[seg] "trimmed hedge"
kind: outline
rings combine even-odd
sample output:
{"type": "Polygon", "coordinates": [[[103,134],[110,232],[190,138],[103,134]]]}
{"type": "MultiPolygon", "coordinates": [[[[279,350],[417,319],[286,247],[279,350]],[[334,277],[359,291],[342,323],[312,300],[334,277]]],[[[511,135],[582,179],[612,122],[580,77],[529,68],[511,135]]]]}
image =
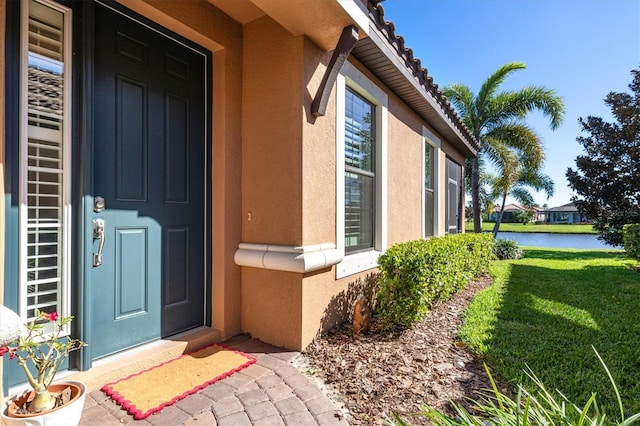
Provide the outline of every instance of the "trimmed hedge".
{"type": "Polygon", "coordinates": [[[494,240],[491,234],[455,234],[424,240],[417,240],[392,245],[378,260],[380,273],[379,280],[379,288],[376,300],[377,305],[375,315],[380,317],[385,328],[390,329],[396,327],[410,327],[424,318],[430,305],[437,300],[446,300],[453,294],[466,286],[468,282],[487,270],[490,262],[494,257],[494,240]]]}
{"type": "Polygon", "coordinates": [[[626,252],[627,256],[633,259],[640,260],[640,224],[628,224],[623,226],[623,234],[624,248],[626,252]]]}

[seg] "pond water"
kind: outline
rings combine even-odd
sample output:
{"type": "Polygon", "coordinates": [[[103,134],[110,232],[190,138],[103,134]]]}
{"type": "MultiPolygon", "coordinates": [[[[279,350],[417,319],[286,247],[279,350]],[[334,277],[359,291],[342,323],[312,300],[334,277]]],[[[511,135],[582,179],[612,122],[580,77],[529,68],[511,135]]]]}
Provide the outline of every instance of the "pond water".
{"type": "Polygon", "coordinates": [[[618,247],[613,247],[605,244],[597,238],[596,234],[567,234],[545,233],[529,233],[507,232],[499,232],[497,237],[503,239],[508,239],[516,241],[520,246],[527,246],[551,248],[595,249],[621,249],[618,247]]]}

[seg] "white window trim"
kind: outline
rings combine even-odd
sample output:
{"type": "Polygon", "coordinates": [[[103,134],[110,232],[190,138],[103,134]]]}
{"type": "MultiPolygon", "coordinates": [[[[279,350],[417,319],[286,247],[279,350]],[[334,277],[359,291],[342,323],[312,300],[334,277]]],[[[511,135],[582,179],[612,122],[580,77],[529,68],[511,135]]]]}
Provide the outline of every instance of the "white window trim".
{"type": "Polygon", "coordinates": [[[377,267],[377,259],[387,247],[387,193],[388,95],[365,76],[350,63],[346,61],[336,82],[337,101],[336,116],[336,228],[337,248],[339,252],[345,253],[345,191],[345,153],[345,92],[347,87],[356,92],[375,105],[376,117],[375,121],[376,147],[376,213],[374,250],[347,255],[336,266],[336,278],[341,278],[377,267]]]}
{"type": "Polygon", "coordinates": [[[425,167],[425,151],[426,145],[431,145],[434,149],[434,167],[433,176],[434,180],[433,184],[434,200],[434,236],[441,236],[441,214],[442,210],[441,191],[441,186],[442,182],[440,175],[442,168],[441,140],[425,127],[423,127],[422,132],[422,208],[422,237],[427,238],[431,236],[426,236],[425,209],[425,189],[424,177],[426,172],[425,167]]]}
{"type": "MultiPolygon", "coordinates": [[[[63,44],[63,60],[65,68],[63,79],[63,152],[63,198],[62,240],[63,252],[62,256],[61,291],[59,302],[61,306],[60,315],[66,316],[70,315],[70,287],[71,253],[70,247],[71,237],[71,175],[70,171],[71,159],[71,128],[72,104],[72,10],[51,0],[36,0],[37,2],[62,13],[64,33],[63,44]]],[[[20,187],[19,196],[19,304],[19,314],[23,319],[27,319],[27,295],[25,290],[27,281],[27,181],[28,177],[26,164],[27,158],[28,130],[28,102],[27,98],[28,88],[28,81],[25,77],[28,64],[29,9],[28,0],[21,3],[21,31],[20,35],[21,53],[20,101],[19,148],[20,163],[19,182],[20,187]]],[[[68,332],[68,325],[63,332],[68,332]]]]}

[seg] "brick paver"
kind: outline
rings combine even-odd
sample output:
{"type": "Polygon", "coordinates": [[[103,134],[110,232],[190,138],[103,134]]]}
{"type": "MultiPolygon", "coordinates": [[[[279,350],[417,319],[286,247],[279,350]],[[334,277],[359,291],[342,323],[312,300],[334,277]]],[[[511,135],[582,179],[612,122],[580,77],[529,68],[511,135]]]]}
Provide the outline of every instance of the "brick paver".
{"type": "Polygon", "coordinates": [[[310,380],[291,364],[300,353],[272,346],[242,335],[223,342],[227,345],[256,357],[256,363],[181,400],[144,420],[136,420],[100,390],[91,392],[87,396],[80,426],[119,426],[126,425],[139,426],[152,425],[175,426],[232,426],[255,425],[262,426],[349,425],[343,413],[335,403],[320,389],[315,380],[310,380]]]}
{"type": "Polygon", "coordinates": [[[280,411],[280,413],[286,416],[287,415],[303,411],[308,411],[307,407],[304,404],[299,398],[293,396],[282,400],[275,403],[276,408],[280,411]]]}
{"type": "Polygon", "coordinates": [[[275,416],[279,414],[273,403],[267,400],[257,404],[246,407],[246,411],[249,417],[253,421],[255,421],[275,416]]]}

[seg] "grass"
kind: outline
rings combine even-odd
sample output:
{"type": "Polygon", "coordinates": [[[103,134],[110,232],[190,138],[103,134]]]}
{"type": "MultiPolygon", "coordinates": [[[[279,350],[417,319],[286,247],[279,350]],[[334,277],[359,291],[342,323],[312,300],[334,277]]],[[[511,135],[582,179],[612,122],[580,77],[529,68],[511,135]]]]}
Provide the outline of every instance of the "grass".
{"type": "Polygon", "coordinates": [[[524,373],[528,366],[550,389],[557,389],[576,403],[584,405],[593,392],[597,392],[599,404],[609,413],[619,412],[615,396],[605,372],[592,349],[592,345],[602,356],[621,392],[626,414],[640,412],[640,324],[637,307],[640,300],[640,275],[630,267],[636,263],[618,252],[578,250],[536,249],[526,249],[524,259],[494,262],[490,271],[496,279],[493,285],[477,295],[467,311],[461,335],[471,348],[482,356],[496,375],[512,385],[531,381],[524,373]]]}
{"type": "MultiPolygon", "coordinates": [[[[553,233],[576,234],[596,234],[596,231],[594,231],[592,225],[586,224],[533,224],[511,223],[501,223],[499,231],[504,232],[514,232],[537,233],[553,233]]],[[[494,222],[483,222],[482,225],[483,232],[493,232],[494,222]]],[[[473,223],[466,223],[466,229],[473,229],[473,223]]]]}

